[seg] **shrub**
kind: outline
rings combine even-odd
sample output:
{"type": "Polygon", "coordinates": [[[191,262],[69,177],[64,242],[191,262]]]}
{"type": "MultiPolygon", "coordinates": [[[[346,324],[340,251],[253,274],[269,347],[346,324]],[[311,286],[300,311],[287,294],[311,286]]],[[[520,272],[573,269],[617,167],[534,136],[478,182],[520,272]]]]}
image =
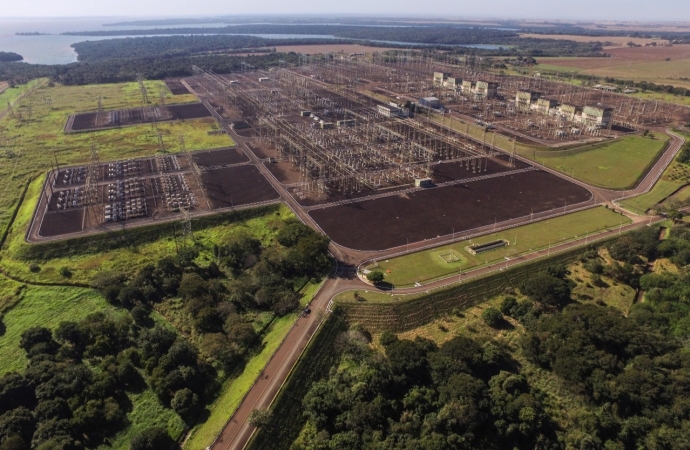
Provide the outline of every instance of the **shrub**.
{"type": "Polygon", "coordinates": [[[482,312],[481,317],[484,322],[489,326],[494,328],[498,326],[502,322],[503,316],[499,310],[493,307],[489,307],[482,312]]]}
{"type": "Polygon", "coordinates": [[[179,448],[165,430],[161,428],[149,428],[140,433],[132,438],[130,448],[130,450],[171,450],[179,448]]]}
{"type": "Polygon", "coordinates": [[[501,302],[500,309],[501,313],[508,316],[513,317],[513,313],[514,309],[518,306],[517,300],[513,297],[507,297],[501,302]]]}
{"type": "Polygon", "coordinates": [[[375,284],[379,283],[383,281],[384,277],[383,273],[379,271],[373,271],[368,274],[367,275],[367,279],[371,282],[375,284]]]}

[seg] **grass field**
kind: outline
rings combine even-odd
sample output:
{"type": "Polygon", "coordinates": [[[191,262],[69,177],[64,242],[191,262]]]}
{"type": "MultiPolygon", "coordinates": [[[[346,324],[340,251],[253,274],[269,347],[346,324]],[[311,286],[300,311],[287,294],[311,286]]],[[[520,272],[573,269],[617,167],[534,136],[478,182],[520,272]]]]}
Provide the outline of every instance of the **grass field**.
{"type": "Polygon", "coordinates": [[[660,135],[655,139],[645,138],[638,136],[628,136],[609,142],[591,145],[582,148],[567,150],[541,151],[533,158],[539,163],[592,185],[614,189],[625,189],[633,187],[646,170],[654,161],[665,147],[668,138],[664,135],[660,135]]]}
{"type": "Polygon", "coordinates": [[[19,96],[23,93],[38,85],[47,81],[46,79],[37,79],[29,82],[28,84],[18,85],[13,88],[8,88],[0,94],[0,113],[6,110],[9,104],[14,104],[19,96]]]}
{"type": "MultiPolygon", "coordinates": [[[[644,215],[646,211],[658,204],[685,185],[690,184],[690,166],[677,162],[677,156],[675,161],[667,167],[661,177],[649,192],[620,202],[623,207],[639,215],[644,215]]],[[[690,139],[690,135],[686,133],[680,133],[686,140],[690,139]]]]}
{"type": "MultiPolygon", "coordinates": [[[[215,120],[211,118],[160,123],[157,129],[151,125],[140,125],[103,131],[68,135],[62,132],[68,116],[74,112],[97,109],[98,95],[102,96],[103,107],[109,109],[141,105],[138,83],[107,85],[41,87],[20,101],[14,116],[8,115],[0,121],[0,135],[7,140],[0,149],[0,177],[5,181],[0,188],[0,232],[4,231],[18,197],[28,178],[50,169],[56,157],[60,165],[84,163],[88,160],[92,142],[97,147],[100,161],[105,161],[151,155],[159,152],[158,131],[162,133],[166,152],[180,151],[179,136],[184,135],[187,150],[195,150],[230,146],[235,144],[227,135],[209,135],[208,131],[218,128],[215,120]]],[[[161,81],[148,82],[151,92],[164,85],[161,81]]],[[[192,101],[193,96],[176,96],[175,101],[192,101]]],[[[151,101],[158,101],[158,96],[150,95],[151,101]]]]}
{"type": "Polygon", "coordinates": [[[602,207],[590,209],[492,234],[473,240],[472,244],[481,244],[503,238],[511,243],[507,246],[476,255],[471,254],[464,248],[471,245],[467,240],[449,245],[378,262],[378,266],[370,265],[367,269],[383,271],[386,281],[397,287],[411,286],[416,282],[423,283],[438,279],[476,267],[510,258],[580,236],[631,222],[629,218],[602,207]],[[441,257],[451,251],[458,257],[460,261],[447,263],[441,257]]]}
{"type": "MultiPolygon", "coordinates": [[[[83,318],[89,314],[98,311],[103,311],[114,314],[126,313],[109,306],[99,293],[94,290],[68,287],[48,287],[27,285],[23,291],[19,302],[12,308],[4,314],[3,322],[6,329],[4,335],[0,336],[0,375],[11,371],[22,370],[27,362],[24,351],[19,347],[20,335],[26,329],[35,326],[54,328],[62,321],[71,320],[75,321],[83,318]]],[[[1,277],[0,286],[11,289],[18,284],[1,277]]]]}
{"type": "Polygon", "coordinates": [[[678,189],[683,185],[680,183],[673,182],[668,180],[660,179],[650,192],[619,202],[623,207],[637,214],[642,215],[646,214],[646,211],[659,203],[678,189]]]}

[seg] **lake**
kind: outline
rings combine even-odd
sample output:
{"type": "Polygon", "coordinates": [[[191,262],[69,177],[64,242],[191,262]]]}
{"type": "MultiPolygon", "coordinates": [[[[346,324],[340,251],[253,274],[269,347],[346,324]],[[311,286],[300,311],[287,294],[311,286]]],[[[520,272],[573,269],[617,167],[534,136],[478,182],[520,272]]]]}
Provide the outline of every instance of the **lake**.
{"type": "MultiPolygon", "coordinates": [[[[111,23],[116,19],[111,17],[100,18],[67,18],[45,19],[18,19],[0,18],[0,51],[14,52],[23,56],[25,62],[39,64],[67,64],[77,61],[77,55],[71,45],[78,42],[131,37],[145,37],[143,36],[103,36],[93,37],[60,35],[60,33],[84,31],[111,30],[152,29],[152,34],[146,36],[156,36],[154,27],[148,26],[113,26],[103,27],[103,23],[111,23]],[[28,32],[51,33],[47,35],[31,36],[17,36],[16,32],[28,32]]],[[[275,34],[250,34],[254,36],[270,39],[314,38],[331,39],[340,39],[331,35],[275,34]]],[[[497,49],[503,46],[497,45],[476,44],[463,46],[472,48],[491,49],[497,49]]],[[[406,42],[374,40],[379,43],[403,45],[435,45],[406,42]]],[[[212,28],[228,25],[221,23],[194,24],[194,28],[212,28]]],[[[165,28],[182,28],[190,25],[166,25],[165,28]]],[[[143,20],[144,18],[130,18],[134,20],[143,20]]]]}

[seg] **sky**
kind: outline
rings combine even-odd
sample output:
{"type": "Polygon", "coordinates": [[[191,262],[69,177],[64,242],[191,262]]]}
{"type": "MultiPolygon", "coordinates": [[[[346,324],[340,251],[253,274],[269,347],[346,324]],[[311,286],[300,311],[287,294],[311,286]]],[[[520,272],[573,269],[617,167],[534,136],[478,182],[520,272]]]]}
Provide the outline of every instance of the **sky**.
{"type": "Polygon", "coordinates": [[[450,18],[461,17],[469,18],[486,17],[505,19],[516,18],[630,20],[648,21],[657,20],[690,20],[690,0],[567,0],[353,0],[340,1],[306,0],[105,0],[24,0],[7,2],[12,5],[0,8],[0,17],[74,17],[91,16],[164,17],[179,16],[192,17],[220,15],[253,14],[337,14],[429,16],[450,18]]]}

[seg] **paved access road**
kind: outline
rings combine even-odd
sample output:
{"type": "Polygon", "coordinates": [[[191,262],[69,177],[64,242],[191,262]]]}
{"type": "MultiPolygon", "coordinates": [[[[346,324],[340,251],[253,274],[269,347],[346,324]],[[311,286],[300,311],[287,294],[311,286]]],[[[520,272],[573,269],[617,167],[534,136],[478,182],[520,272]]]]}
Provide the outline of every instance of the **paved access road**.
{"type": "MultiPolygon", "coordinates": [[[[402,247],[376,252],[359,251],[331,244],[331,252],[337,262],[337,266],[310,304],[311,314],[299,318],[227,424],[209,448],[213,450],[242,450],[246,445],[256,429],[247,422],[252,409],[264,409],[270,406],[303,351],[318,328],[332,298],[339,293],[350,290],[372,288],[357,278],[356,269],[360,263],[373,258],[380,259],[450,242],[452,236],[444,236],[402,247]]],[[[575,205],[565,208],[560,214],[573,211],[584,206],[593,206],[597,204],[607,204],[620,210],[633,219],[633,223],[607,233],[615,233],[627,231],[644,226],[650,222],[650,218],[637,216],[619,207],[614,200],[647,192],[654,184],[682,146],[684,141],[682,137],[667,131],[672,140],[666,150],[636,187],[623,193],[591,186],[522,157],[517,157],[534,166],[587,188],[593,195],[591,205],[575,205]]],[[[552,247],[497,264],[482,267],[417,287],[400,289],[392,289],[394,293],[406,294],[420,292],[467,280],[540,258],[583,245],[594,238],[588,237],[556,245],[552,247]]],[[[255,164],[280,194],[282,199],[304,223],[320,231],[318,226],[307,213],[265,166],[263,160],[255,155],[246,144],[256,138],[245,138],[233,133],[228,120],[214,114],[219,123],[233,138],[250,159],[250,164],[255,164]]],[[[551,212],[513,220],[499,224],[501,228],[514,227],[555,214],[551,212]]],[[[472,230],[472,235],[492,232],[496,228],[492,225],[472,230]]],[[[187,86],[204,103],[211,99],[208,95],[196,92],[187,86]]],[[[466,235],[462,233],[454,233],[454,240],[466,239],[466,235]]]]}

